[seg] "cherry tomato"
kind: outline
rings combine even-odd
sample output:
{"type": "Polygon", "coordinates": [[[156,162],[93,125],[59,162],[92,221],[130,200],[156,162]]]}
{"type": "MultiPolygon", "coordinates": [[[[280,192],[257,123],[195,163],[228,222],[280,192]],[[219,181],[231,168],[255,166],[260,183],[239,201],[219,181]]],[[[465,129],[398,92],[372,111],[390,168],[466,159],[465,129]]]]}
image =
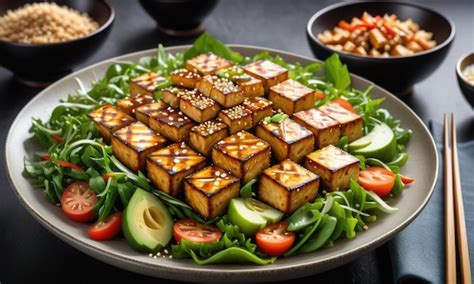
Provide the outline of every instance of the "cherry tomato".
{"type": "Polygon", "coordinates": [[[358,183],[367,190],[374,192],[381,197],[384,197],[390,194],[395,182],[395,174],[388,170],[382,167],[376,167],[374,166],[360,172],[359,177],[358,183]]]}
{"type": "Polygon", "coordinates": [[[63,143],[64,141],[64,139],[58,135],[54,134],[52,134],[51,137],[52,139],[59,143],[63,143]]]}
{"type": "Polygon", "coordinates": [[[349,111],[356,113],[354,112],[356,112],[352,104],[345,100],[343,99],[337,98],[332,101],[332,102],[337,104],[349,111]]]}
{"type": "Polygon", "coordinates": [[[256,243],[259,249],[269,256],[279,256],[283,254],[289,250],[293,244],[296,238],[295,233],[287,231],[288,224],[285,220],[268,226],[264,228],[259,230],[256,235],[256,243]]]}
{"type": "Polygon", "coordinates": [[[404,184],[410,184],[416,180],[414,178],[402,175],[401,174],[401,179],[404,184]]]}
{"type": "Polygon", "coordinates": [[[75,221],[80,222],[87,222],[92,220],[95,216],[94,207],[97,202],[97,197],[95,193],[91,191],[87,182],[79,181],[81,182],[75,182],[69,185],[65,190],[61,198],[61,205],[64,212],[66,216],[75,221]]]}
{"type": "Polygon", "coordinates": [[[46,161],[50,161],[51,160],[51,156],[49,155],[45,155],[41,157],[41,160],[46,161]]]}
{"type": "Polygon", "coordinates": [[[60,166],[72,169],[79,171],[84,171],[81,167],[73,163],[66,161],[59,160],[55,161],[55,163],[60,166]]]}
{"type": "Polygon", "coordinates": [[[202,224],[194,220],[188,219],[183,219],[178,221],[174,224],[173,231],[173,235],[175,239],[178,243],[183,239],[193,242],[198,243],[207,243],[216,242],[220,240],[222,233],[217,227],[210,226],[202,224]]]}
{"type": "Polygon", "coordinates": [[[91,238],[98,241],[101,241],[113,239],[121,230],[122,212],[116,212],[108,217],[107,219],[101,222],[96,222],[88,229],[88,233],[91,238]]]}

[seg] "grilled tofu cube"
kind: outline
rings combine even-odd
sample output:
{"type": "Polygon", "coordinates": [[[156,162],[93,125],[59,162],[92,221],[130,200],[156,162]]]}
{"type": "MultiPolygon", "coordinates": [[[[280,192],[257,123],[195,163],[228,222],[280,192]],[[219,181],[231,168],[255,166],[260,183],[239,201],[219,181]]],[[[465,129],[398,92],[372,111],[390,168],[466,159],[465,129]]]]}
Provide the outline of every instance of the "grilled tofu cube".
{"type": "Polygon", "coordinates": [[[216,116],[220,109],[220,106],[213,100],[203,95],[196,90],[194,90],[185,92],[180,98],[180,102],[179,105],[182,112],[190,118],[199,123],[210,120],[216,116]]]}
{"type": "Polygon", "coordinates": [[[165,138],[156,133],[142,122],[138,121],[133,123],[114,132],[111,137],[112,143],[112,147],[114,155],[128,167],[135,171],[142,171],[145,167],[145,159],[147,154],[162,148],[165,146],[166,142],[165,138]]]}
{"type": "Polygon", "coordinates": [[[196,88],[201,80],[201,76],[197,73],[190,71],[186,69],[179,69],[172,72],[171,71],[170,77],[173,85],[177,86],[191,89],[196,88]]]}
{"type": "Polygon", "coordinates": [[[250,98],[264,96],[265,92],[262,80],[256,78],[249,75],[245,73],[242,67],[235,65],[234,66],[222,70],[218,72],[219,76],[230,80],[239,86],[243,90],[244,94],[247,98],[250,98]]]}
{"type": "Polygon", "coordinates": [[[146,165],[148,176],[155,187],[160,190],[173,196],[176,196],[180,194],[182,190],[184,178],[194,172],[204,167],[205,165],[206,158],[194,151],[183,142],[179,143],[176,143],[147,155],[146,165]]]}
{"type": "Polygon", "coordinates": [[[333,119],[340,123],[341,135],[347,136],[349,141],[353,141],[359,138],[363,135],[363,121],[361,116],[342,107],[336,103],[330,103],[320,107],[319,110],[328,115],[333,119]]]}
{"type": "Polygon", "coordinates": [[[116,130],[125,126],[126,126],[135,121],[135,119],[124,112],[120,110],[109,104],[107,104],[88,114],[89,118],[93,120],[96,124],[98,128],[100,133],[103,137],[106,142],[110,141],[111,134],[116,130]]]}
{"type": "MultiPolygon", "coordinates": [[[[232,107],[242,103],[245,98],[243,91],[237,86],[233,82],[226,79],[219,78],[217,79],[213,79],[213,84],[211,92],[209,96],[211,98],[218,102],[221,105],[226,108],[232,107]]],[[[202,89],[200,85],[200,90],[202,89]]]]}
{"type": "Polygon", "coordinates": [[[359,176],[359,160],[350,154],[332,145],[329,145],[306,156],[304,163],[304,167],[321,177],[323,185],[331,191],[345,190],[349,188],[349,183],[351,179],[357,180],[359,176]]]}
{"type": "Polygon", "coordinates": [[[214,144],[228,136],[228,126],[224,123],[220,121],[216,120],[210,120],[212,121],[207,121],[191,128],[189,139],[189,145],[205,156],[209,156],[214,145],[214,144]]]}
{"type": "Polygon", "coordinates": [[[270,88],[269,96],[268,97],[274,104],[274,109],[281,109],[285,114],[291,115],[296,112],[309,109],[314,107],[316,97],[313,90],[296,81],[289,79],[270,88]]]}
{"type": "Polygon", "coordinates": [[[264,118],[272,115],[273,113],[272,109],[273,107],[273,102],[262,97],[257,97],[250,99],[246,99],[243,103],[244,107],[252,112],[252,127],[254,127],[264,118]]]}
{"type": "Polygon", "coordinates": [[[156,90],[158,84],[165,81],[166,79],[154,72],[150,72],[134,78],[130,80],[129,86],[130,88],[130,93],[132,96],[141,95],[148,95],[153,97],[153,95],[156,90]]]}
{"type": "Polygon", "coordinates": [[[260,178],[258,192],[258,199],[286,213],[291,213],[306,203],[314,200],[317,196],[320,182],[319,176],[290,160],[284,160],[281,163],[267,169],[263,173],[260,178]]]}
{"type": "Polygon", "coordinates": [[[206,75],[208,76],[204,76],[199,84],[198,89],[201,93],[207,97],[210,97],[214,84],[218,81],[222,79],[217,76],[213,75],[206,75]]]}
{"type": "Polygon", "coordinates": [[[161,100],[159,100],[156,102],[144,105],[141,106],[135,109],[135,115],[138,121],[139,120],[148,125],[149,123],[149,118],[152,116],[156,113],[168,107],[168,105],[161,100]]]}
{"type": "Polygon", "coordinates": [[[282,161],[288,159],[299,162],[308,154],[314,150],[314,136],[308,129],[289,118],[288,118],[279,123],[272,123],[260,122],[256,129],[256,136],[268,142],[272,147],[272,156],[278,161],[282,161]]]}
{"type": "Polygon", "coordinates": [[[340,135],[339,123],[335,120],[330,117],[326,114],[313,108],[308,110],[298,112],[293,115],[294,120],[304,126],[312,132],[315,138],[315,148],[317,149],[322,148],[328,145],[334,145],[338,143],[340,135]]]}
{"type": "Polygon", "coordinates": [[[206,75],[213,74],[219,70],[232,66],[232,64],[226,59],[219,57],[212,53],[208,53],[206,54],[202,54],[198,56],[191,59],[187,60],[186,65],[186,69],[191,71],[196,72],[202,75],[206,75]]]}
{"type": "Polygon", "coordinates": [[[237,177],[239,177],[243,183],[245,183],[260,175],[265,168],[269,167],[271,154],[270,147],[266,142],[245,131],[241,131],[222,140],[215,144],[212,150],[212,159],[214,164],[230,172],[237,177]]]}
{"type": "Polygon", "coordinates": [[[373,28],[375,29],[371,29],[369,33],[369,40],[372,45],[373,46],[377,49],[380,49],[388,43],[388,40],[378,28],[373,28]]]}
{"type": "Polygon", "coordinates": [[[222,120],[229,128],[230,135],[242,130],[247,130],[252,128],[252,112],[244,107],[243,105],[239,105],[228,109],[226,109],[219,112],[218,118],[222,120]]]}
{"type": "Polygon", "coordinates": [[[215,166],[210,166],[199,171],[187,177],[186,177],[184,185],[185,196],[187,203],[205,219],[211,219],[223,214],[224,214],[227,207],[231,199],[235,198],[239,195],[240,185],[239,179],[222,169],[215,166]]]}
{"type": "Polygon", "coordinates": [[[134,115],[135,111],[135,109],[143,105],[152,103],[156,100],[151,96],[147,95],[138,95],[134,96],[128,97],[127,98],[120,100],[117,102],[117,106],[123,111],[130,115],[134,115]]]}
{"type": "Polygon", "coordinates": [[[264,88],[266,94],[271,87],[275,85],[288,79],[288,70],[279,65],[267,60],[261,60],[249,64],[244,67],[244,71],[248,74],[261,80],[262,80],[264,88]]]}
{"type": "Polygon", "coordinates": [[[169,140],[175,142],[182,141],[186,141],[188,138],[190,130],[195,124],[193,123],[191,119],[186,116],[180,111],[174,109],[169,107],[156,113],[149,118],[149,126],[154,130],[169,140]]]}
{"type": "Polygon", "coordinates": [[[162,91],[162,97],[161,99],[167,104],[173,108],[179,108],[179,100],[180,98],[187,90],[181,88],[175,87],[170,87],[172,88],[167,88],[162,91]]]}

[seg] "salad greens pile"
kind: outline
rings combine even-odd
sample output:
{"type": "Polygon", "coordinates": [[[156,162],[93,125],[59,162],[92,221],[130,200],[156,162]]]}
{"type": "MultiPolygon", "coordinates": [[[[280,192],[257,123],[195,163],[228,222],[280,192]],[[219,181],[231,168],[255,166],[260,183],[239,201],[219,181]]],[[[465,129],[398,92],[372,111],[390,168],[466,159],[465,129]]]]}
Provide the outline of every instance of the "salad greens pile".
{"type": "MultiPolygon", "coordinates": [[[[47,120],[33,118],[32,131],[36,140],[42,146],[42,151],[35,153],[33,157],[24,157],[24,173],[37,187],[42,189],[50,202],[58,204],[66,186],[74,181],[86,181],[99,199],[95,208],[99,221],[106,219],[111,213],[125,209],[137,187],[152,192],[164,203],[173,217],[177,219],[190,218],[206,224],[215,224],[223,233],[221,240],[214,243],[194,243],[184,240],[172,246],[173,256],[180,258],[192,258],[198,264],[241,262],[260,264],[273,263],[276,258],[269,258],[258,249],[252,238],[245,235],[224,216],[205,221],[185,202],[153,188],[148,178],[141,172],[132,172],[112,155],[111,146],[103,144],[97,128],[86,114],[106,103],[113,104],[129,94],[129,79],[148,72],[156,72],[168,79],[171,71],[183,67],[186,60],[200,54],[210,52],[242,65],[262,59],[269,60],[288,69],[290,78],[296,80],[309,87],[324,93],[325,97],[316,102],[316,108],[336,98],[343,98],[351,103],[364,120],[364,133],[368,135],[377,123],[386,123],[396,136],[396,157],[391,161],[384,161],[374,158],[358,156],[361,168],[365,169],[366,165],[376,165],[386,168],[397,175],[393,195],[399,194],[403,188],[400,175],[400,167],[404,165],[408,158],[405,147],[411,137],[411,130],[400,128],[400,121],[392,117],[389,112],[381,107],[383,99],[372,99],[369,95],[372,89],[358,90],[351,87],[351,78],[346,66],[341,63],[336,53],[324,62],[315,62],[306,66],[296,63],[287,63],[280,57],[264,52],[251,57],[241,55],[205,33],[183,54],[168,55],[161,44],[153,56],[141,58],[138,62],[113,62],[102,78],[96,80],[88,90],[78,79],[78,90],[59,103],[47,120]]],[[[333,245],[340,238],[355,238],[357,233],[367,229],[367,223],[376,220],[378,211],[392,213],[396,210],[375,194],[362,188],[357,182],[351,181],[350,188],[346,191],[332,192],[320,195],[314,202],[308,203],[286,218],[289,230],[297,234],[295,245],[284,256],[310,252],[333,245]]],[[[241,188],[241,197],[248,198],[253,195],[252,187],[255,179],[241,188]]],[[[161,97],[161,90],[171,85],[170,79],[161,82],[155,95],[157,99],[161,97]]],[[[337,146],[348,151],[347,137],[342,137],[337,146]]],[[[281,114],[267,119],[271,122],[279,122],[287,117],[281,114]]]]}

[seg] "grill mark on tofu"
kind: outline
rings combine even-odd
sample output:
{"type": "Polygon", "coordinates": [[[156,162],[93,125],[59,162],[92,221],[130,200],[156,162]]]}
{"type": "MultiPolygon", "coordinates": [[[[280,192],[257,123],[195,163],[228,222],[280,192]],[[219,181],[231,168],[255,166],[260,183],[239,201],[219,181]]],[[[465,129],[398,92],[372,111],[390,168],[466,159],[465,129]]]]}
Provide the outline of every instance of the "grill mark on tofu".
{"type": "Polygon", "coordinates": [[[300,187],[305,185],[319,178],[317,175],[302,167],[290,160],[286,160],[266,170],[262,173],[274,180],[284,187],[288,188],[289,191],[296,190],[300,187]]]}
{"type": "Polygon", "coordinates": [[[241,131],[224,139],[218,142],[214,147],[217,150],[231,157],[240,161],[246,161],[262,151],[270,149],[270,147],[267,143],[251,134],[245,131],[241,131]]]}
{"type": "Polygon", "coordinates": [[[149,161],[159,166],[164,169],[169,173],[172,174],[187,170],[188,170],[206,161],[204,157],[194,151],[188,146],[184,143],[177,143],[152,153],[147,157],[149,161]]]}
{"type": "Polygon", "coordinates": [[[202,54],[196,57],[187,60],[186,65],[186,69],[196,72],[202,75],[212,74],[219,70],[232,66],[232,64],[227,60],[216,55],[212,53],[208,53],[206,54],[202,54]]]}
{"type": "Polygon", "coordinates": [[[112,132],[131,123],[135,121],[131,116],[120,110],[111,105],[107,104],[88,114],[89,118],[91,118],[98,126],[99,130],[101,134],[106,140],[110,139],[111,132],[112,132]]]}
{"type": "Polygon", "coordinates": [[[359,160],[350,154],[332,145],[330,145],[312,153],[307,156],[310,161],[316,162],[321,165],[333,172],[352,164],[360,162],[359,160]]]}
{"type": "Polygon", "coordinates": [[[287,118],[280,123],[267,123],[262,123],[258,125],[266,130],[278,139],[283,141],[287,144],[292,144],[313,135],[310,131],[303,126],[291,119],[287,118]]]}
{"type": "Polygon", "coordinates": [[[244,107],[252,112],[252,124],[254,128],[263,118],[273,115],[272,114],[273,102],[262,97],[257,97],[250,99],[246,99],[243,103],[244,107]]]}
{"type": "Polygon", "coordinates": [[[148,124],[148,121],[149,117],[162,110],[167,108],[168,106],[167,104],[160,100],[154,103],[146,104],[136,108],[135,111],[136,118],[146,124],[148,124]]]}
{"type": "Polygon", "coordinates": [[[214,166],[209,167],[205,168],[200,171],[193,174],[187,177],[186,180],[189,184],[193,185],[194,188],[204,193],[208,196],[211,196],[217,193],[224,188],[239,182],[239,179],[235,177],[226,171],[218,167],[214,166]]]}
{"type": "Polygon", "coordinates": [[[340,132],[339,123],[335,120],[331,118],[326,114],[320,111],[313,108],[308,110],[298,112],[293,115],[293,118],[299,123],[300,123],[309,129],[314,134],[315,138],[315,145],[317,148],[321,148],[331,144],[336,144],[339,140],[340,132]]]}
{"type": "Polygon", "coordinates": [[[314,104],[316,98],[314,90],[311,89],[296,81],[290,79],[271,87],[269,93],[268,98],[273,101],[275,109],[280,109],[287,114],[291,115],[295,112],[308,109],[313,108],[314,104]]]}
{"type": "Polygon", "coordinates": [[[319,110],[325,113],[337,121],[341,124],[343,124],[348,123],[361,118],[358,114],[352,112],[342,107],[338,104],[334,103],[330,103],[320,107],[319,110]]]}
{"type": "Polygon", "coordinates": [[[228,126],[222,122],[217,120],[210,120],[212,121],[207,121],[191,128],[189,140],[190,145],[196,150],[207,157],[211,151],[213,146],[220,140],[228,136],[228,126]]]}
{"type": "Polygon", "coordinates": [[[291,100],[292,101],[296,101],[307,95],[313,95],[314,90],[313,90],[298,82],[294,80],[290,79],[276,85],[272,87],[271,86],[271,90],[291,100]]]}
{"type": "Polygon", "coordinates": [[[154,102],[155,101],[153,97],[148,95],[138,95],[130,97],[118,101],[117,104],[118,107],[129,114],[133,114],[137,108],[143,105],[149,104],[154,102]]]}
{"type": "Polygon", "coordinates": [[[135,122],[114,132],[113,135],[126,145],[132,148],[139,153],[145,151],[150,148],[161,145],[165,145],[166,141],[162,136],[156,133],[141,122],[135,122]]]}
{"type": "Polygon", "coordinates": [[[154,130],[164,136],[168,139],[176,142],[181,141],[187,140],[189,135],[190,130],[194,125],[190,118],[186,116],[180,111],[174,109],[170,107],[153,114],[149,120],[149,126],[154,130]]]}
{"type": "Polygon", "coordinates": [[[288,70],[279,65],[267,60],[261,60],[249,64],[244,67],[244,70],[264,79],[271,79],[280,75],[288,72],[288,70]]]}
{"type": "Polygon", "coordinates": [[[155,92],[157,84],[166,80],[165,78],[153,72],[150,72],[134,78],[130,80],[130,90],[132,95],[147,94],[152,95],[154,91],[155,92]]]}
{"type": "Polygon", "coordinates": [[[179,106],[179,101],[181,96],[186,93],[187,90],[181,88],[175,87],[170,87],[172,88],[167,88],[162,91],[163,95],[161,99],[173,108],[178,108],[179,106]]]}

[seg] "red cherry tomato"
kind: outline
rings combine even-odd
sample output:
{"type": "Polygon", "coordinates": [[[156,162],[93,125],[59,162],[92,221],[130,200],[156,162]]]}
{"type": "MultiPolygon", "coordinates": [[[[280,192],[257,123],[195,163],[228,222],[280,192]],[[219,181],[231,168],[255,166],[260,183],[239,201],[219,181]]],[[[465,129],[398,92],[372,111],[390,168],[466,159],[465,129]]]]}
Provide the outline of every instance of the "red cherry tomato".
{"type": "Polygon", "coordinates": [[[285,220],[268,226],[264,228],[259,230],[256,235],[256,243],[259,249],[269,256],[279,256],[283,254],[289,250],[293,244],[296,238],[295,233],[287,231],[288,224],[285,220]]]}
{"type": "Polygon", "coordinates": [[[373,166],[375,167],[370,167],[365,170],[361,171],[359,175],[358,183],[367,190],[374,192],[381,197],[384,197],[390,194],[395,182],[395,174],[388,170],[382,167],[377,167],[373,166]]]}
{"type": "Polygon", "coordinates": [[[198,243],[210,243],[219,241],[223,233],[216,227],[205,225],[198,222],[194,220],[188,219],[183,219],[178,221],[174,224],[173,231],[173,235],[175,239],[178,243],[183,239],[193,242],[198,243]]]}
{"type": "Polygon", "coordinates": [[[347,110],[355,113],[356,112],[352,104],[345,100],[340,98],[337,98],[332,101],[332,102],[337,104],[339,105],[347,110]]]}
{"type": "Polygon", "coordinates": [[[97,202],[97,197],[95,193],[91,191],[87,182],[79,181],[81,182],[75,182],[69,185],[65,190],[61,198],[61,205],[64,212],[66,216],[75,221],[80,222],[87,222],[93,220],[95,217],[94,207],[97,202]]]}
{"type": "Polygon", "coordinates": [[[122,213],[120,212],[116,212],[108,217],[107,219],[101,222],[96,222],[89,228],[88,233],[91,238],[98,241],[103,241],[112,239],[119,233],[121,229],[122,213]]]}
{"type": "Polygon", "coordinates": [[[51,137],[52,139],[59,143],[63,143],[64,141],[64,139],[58,135],[54,134],[52,134],[51,137]]]}
{"type": "Polygon", "coordinates": [[[79,171],[84,171],[81,167],[73,163],[66,161],[59,160],[54,162],[60,166],[72,169],[79,171]]]}
{"type": "Polygon", "coordinates": [[[410,184],[416,180],[414,178],[402,175],[401,174],[401,179],[404,184],[410,184]]]}

